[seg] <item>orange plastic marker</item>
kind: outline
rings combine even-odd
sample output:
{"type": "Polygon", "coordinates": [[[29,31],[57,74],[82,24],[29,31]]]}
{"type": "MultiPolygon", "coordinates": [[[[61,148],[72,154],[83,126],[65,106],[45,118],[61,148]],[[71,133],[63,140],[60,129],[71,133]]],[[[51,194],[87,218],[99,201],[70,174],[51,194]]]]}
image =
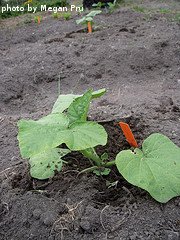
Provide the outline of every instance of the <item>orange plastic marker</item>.
{"type": "Polygon", "coordinates": [[[138,148],[138,145],[134,136],[128,124],[123,122],[119,122],[119,124],[122,130],[124,135],[125,135],[127,142],[133,147],[138,148]]]}
{"type": "Polygon", "coordinates": [[[92,33],[92,25],[90,21],[87,22],[88,29],[88,33],[92,33]]]}
{"type": "Polygon", "coordinates": [[[38,18],[38,24],[40,24],[41,20],[39,15],[38,18]]]}

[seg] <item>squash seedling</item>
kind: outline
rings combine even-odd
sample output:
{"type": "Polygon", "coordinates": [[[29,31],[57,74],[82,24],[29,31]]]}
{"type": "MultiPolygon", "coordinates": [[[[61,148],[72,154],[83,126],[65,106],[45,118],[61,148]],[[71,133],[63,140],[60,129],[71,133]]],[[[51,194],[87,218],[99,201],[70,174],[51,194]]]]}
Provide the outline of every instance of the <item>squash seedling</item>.
{"type": "Polygon", "coordinates": [[[82,18],[77,20],[76,21],[77,24],[82,24],[87,26],[88,32],[88,33],[92,33],[92,26],[94,22],[94,20],[93,22],[94,18],[96,15],[101,13],[103,11],[97,10],[96,11],[92,11],[88,14],[82,18]]]}
{"type": "Polygon", "coordinates": [[[115,2],[109,2],[105,3],[101,2],[95,3],[91,6],[97,9],[100,9],[105,8],[107,12],[112,13],[116,7],[117,5],[116,4],[116,0],[113,1],[115,2]]]}
{"type": "Polygon", "coordinates": [[[114,0],[113,4],[112,2],[108,2],[107,5],[108,5],[108,9],[109,13],[111,13],[115,10],[116,6],[116,0],[114,0]]]}
{"type": "Polygon", "coordinates": [[[52,111],[52,113],[36,121],[30,120],[21,120],[18,122],[19,132],[18,137],[21,154],[23,158],[30,158],[29,162],[31,167],[30,172],[32,177],[40,179],[45,179],[54,176],[55,171],[60,171],[62,167],[63,163],[62,157],[71,152],[72,151],[79,151],[93,163],[94,170],[98,169],[102,164],[102,159],[97,154],[94,148],[98,145],[105,145],[107,141],[107,134],[104,127],[95,122],[87,121],[87,114],[89,109],[90,101],[95,98],[99,97],[105,93],[105,89],[93,92],[92,90],[87,91],[84,95],[76,95],[70,94],[64,95],[60,95],[54,105],[52,111]],[[67,148],[58,148],[62,143],[66,144],[67,148]]]}
{"type": "Polygon", "coordinates": [[[71,13],[69,12],[64,12],[62,15],[64,19],[64,20],[68,21],[71,17],[71,13]]]}
{"type": "Polygon", "coordinates": [[[63,13],[52,13],[52,17],[56,19],[62,18],[67,21],[71,18],[71,13],[69,12],[65,12],[63,13]]]}
{"type": "Polygon", "coordinates": [[[128,182],[149,192],[150,195],[159,202],[164,203],[168,201],[172,198],[180,195],[180,148],[173,143],[169,138],[159,133],[154,133],[145,139],[140,149],[128,125],[122,122],[119,123],[127,140],[134,150],[124,150],[117,154],[115,161],[108,161],[108,156],[106,152],[100,156],[97,154],[95,148],[99,145],[106,145],[107,141],[107,134],[103,126],[94,121],[88,121],[87,116],[90,104],[92,100],[101,96],[105,93],[105,88],[98,91],[89,90],[83,95],[73,95],[75,94],[60,95],[54,105],[50,114],[37,120],[19,120],[18,125],[19,130],[18,137],[20,151],[23,158],[28,158],[30,166],[30,173],[32,177],[39,179],[46,179],[54,176],[56,171],[60,171],[65,163],[63,157],[73,151],[78,151],[84,155],[89,160],[92,165],[90,168],[82,170],[81,173],[86,172],[92,172],[98,175],[108,175],[110,171],[111,166],[116,165],[118,171],[128,182]]]}
{"type": "Polygon", "coordinates": [[[52,15],[53,18],[56,19],[60,18],[60,14],[57,12],[53,12],[52,15]]]}
{"type": "Polygon", "coordinates": [[[100,9],[106,5],[106,4],[102,2],[97,2],[99,3],[95,3],[91,6],[97,9],[100,9]]]}
{"type": "Polygon", "coordinates": [[[42,20],[42,17],[40,16],[35,16],[34,19],[35,23],[36,23],[40,24],[42,20]]]}

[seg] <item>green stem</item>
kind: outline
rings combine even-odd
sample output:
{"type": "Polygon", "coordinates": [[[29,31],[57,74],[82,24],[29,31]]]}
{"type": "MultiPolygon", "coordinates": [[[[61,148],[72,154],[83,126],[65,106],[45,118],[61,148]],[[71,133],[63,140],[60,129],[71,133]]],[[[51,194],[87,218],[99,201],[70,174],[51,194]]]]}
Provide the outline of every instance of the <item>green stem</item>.
{"type": "Polygon", "coordinates": [[[98,155],[97,154],[94,148],[91,148],[83,150],[80,152],[86,157],[94,162],[96,166],[100,166],[102,165],[102,161],[98,155]]]}
{"type": "Polygon", "coordinates": [[[87,172],[91,172],[99,168],[97,167],[99,166],[94,166],[87,168],[83,170],[78,174],[81,174],[87,172]]]}
{"type": "Polygon", "coordinates": [[[114,165],[115,165],[115,160],[113,161],[111,161],[104,164],[105,167],[110,167],[114,165]]]}

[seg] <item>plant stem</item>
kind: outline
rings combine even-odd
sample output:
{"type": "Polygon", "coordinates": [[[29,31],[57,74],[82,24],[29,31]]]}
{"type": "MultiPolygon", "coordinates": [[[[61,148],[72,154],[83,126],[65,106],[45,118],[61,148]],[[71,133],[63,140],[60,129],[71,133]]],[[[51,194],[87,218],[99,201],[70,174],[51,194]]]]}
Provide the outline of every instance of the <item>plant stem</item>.
{"type": "Polygon", "coordinates": [[[96,166],[100,166],[102,165],[102,161],[98,155],[97,154],[94,148],[91,148],[83,150],[80,152],[86,157],[94,162],[96,166]]]}
{"type": "Polygon", "coordinates": [[[110,167],[114,165],[115,165],[115,160],[113,161],[111,161],[104,164],[104,167],[110,167]]]}
{"type": "Polygon", "coordinates": [[[99,166],[94,166],[87,168],[83,170],[78,174],[81,174],[87,172],[91,172],[99,168],[97,167],[99,166]]]}

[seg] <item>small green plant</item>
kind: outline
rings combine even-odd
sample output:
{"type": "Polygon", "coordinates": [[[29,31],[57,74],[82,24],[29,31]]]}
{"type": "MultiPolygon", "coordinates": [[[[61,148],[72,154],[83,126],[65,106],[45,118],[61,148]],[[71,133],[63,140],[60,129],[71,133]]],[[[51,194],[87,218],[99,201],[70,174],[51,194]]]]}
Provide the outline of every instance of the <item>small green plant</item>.
{"type": "Polygon", "coordinates": [[[158,10],[159,13],[164,14],[169,14],[173,12],[169,9],[166,9],[162,8],[158,10]]]}
{"type": "Polygon", "coordinates": [[[34,22],[40,24],[40,23],[42,20],[42,16],[38,16],[40,15],[34,17],[34,22]]]}
{"type": "Polygon", "coordinates": [[[133,7],[134,11],[142,13],[145,13],[146,9],[143,7],[139,6],[135,6],[133,7]]]}
{"type": "Polygon", "coordinates": [[[92,33],[92,26],[94,23],[94,18],[96,15],[101,13],[103,11],[97,10],[93,11],[92,11],[85,16],[80,19],[76,20],[77,25],[78,24],[87,25],[88,29],[89,34],[91,31],[92,33]]]}
{"type": "Polygon", "coordinates": [[[69,12],[60,13],[56,12],[58,13],[54,12],[56,13],[52,13],[52,17],[56,19],[62,18],[67,21],[71,18],[71,13],[69,12]]]}
{"type": "Polygon", "coordinates": [[[60,14],[57,12],[53,12],[52,15],[52,17],[56,19],[60,18],[60,14]]]}
{"type": "Polygon", "coordinates": [[[97,2],[99,3],[95,3],[91,6],[97,9],[100,9],[105,6],[105,3],[101,2],[97,2]]]}
{"type": "Polygon", "coordinates": [[[107,5],[108,3],[108,9],[111,14],[115,9],[117,5],[116,4],[116,0],[114,0],[113,4],[112,2],[108,2],[107,5]]]}
{"type": "Polygon", "coordinates": [[[173,21],[178,22],[180,23],[180,13],[177,13],[177,15],[176,13],[172,19],[173,21]]]}
{"type": "MultiPolygon", "coordinates": [[[[103,126],[94,121],[88,121],[87,117],[90,104],[92,100],[101,96],[105,93],[105,88],[98,91],[89,90],[83,95],[73,95],[75,94],[60,95],[54,105],[50,114],[37,120],[19,120],[18,125],[19,130],[18,137],[20,151],[23,158],[28,158],[30,165],[30,173],[32,177],[39,179],[46,179],[54,176],[55,172],[61,170],[64,164],[68,163],[63,160],[63,157],[73,151],[78,151],[84,155],[90,162],[92,166],[80,172],[92,172],[97,175],[108,175],[111,170],[111,166],[115,165],[120,174],[130,183],[143,189],[149,192],[151,196],[159,202],[164,203],[168,201],[172,198],[180,195],[180,148],[173,143],[170,139],[163,135],[158,133],[151,134],[143,143],[140,149],[128,125],[120,121],[120,125],[125,135],[127,140],[134,148],[130,150],[124,150],[119,153],[114,161],[108,161],[109,158],[107,152],[99,156],[94,148],[99,145],[106,145],[107,141],[107,134],[103,126]]],[[[117,182],[109,183],[109,187],[117,186],[117,182]]]]}
{"type": "MultiPolygon", "coordinates": [[[[104,128],[96,122],[87,121],[87,115],[91,99],[99,97],[105,93],[105,89],[94,92],[91,90],[87,91],[84,95],[75,95],[71,94],[65,95],[60,95],[53,107],[51,114],[36,121],[30,120],[20,120],[18,124],[19,130],[18,139],[22,157],[26,158],[30,158],[30,165],[31,167],[30,172],[33,178],[45,179],[53,176],[55,171],[60,171],[63,163],[62,157],[69,153],[71,151],[79,151],[90,160],[94,162],[95,165],[100,167],[102,162],[101,158],[96,153],[94,148],[98,145],[105,145],[107,141],[107,134],[104,128]],[[58,148],[62,143],[66,144],[67,148],[58,148]]],[[[93,170],[97,170],[95,166],[93,170]]]]}
{"type": "Polygon", "coordinates": [[[62,15],[62,16],[64,19],[64,20],[68,21],[71,17],[71,13],[69,12],[64,12],[62,15]]]}

